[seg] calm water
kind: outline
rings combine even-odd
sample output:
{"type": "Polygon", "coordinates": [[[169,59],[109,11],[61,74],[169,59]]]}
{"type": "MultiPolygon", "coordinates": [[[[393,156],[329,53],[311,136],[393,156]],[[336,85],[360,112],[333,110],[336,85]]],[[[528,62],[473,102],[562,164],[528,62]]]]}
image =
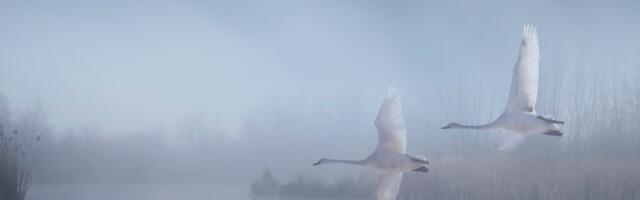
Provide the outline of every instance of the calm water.
{"type": "Polygon", "coordinates": [[[247,186],[226,186],[206,184],[136,184],[116,185],[94,184],[70,184],[68,185],[33,185],[29,192],[27,199],[32,200],[175,200],[177,199],[186,200],[280,200],[285,199],[322,200],[314,198],[288,198],[266,197],[252,197],[247,186]]]}

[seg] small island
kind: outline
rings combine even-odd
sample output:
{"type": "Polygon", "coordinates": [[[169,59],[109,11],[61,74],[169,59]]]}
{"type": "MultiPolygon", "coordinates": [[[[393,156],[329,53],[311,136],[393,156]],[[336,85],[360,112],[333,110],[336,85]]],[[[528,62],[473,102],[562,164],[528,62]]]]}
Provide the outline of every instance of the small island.
{"type": "Polygon", "coordinates": [[[354,178],[342,178],[332,183],[313,178],[309,178],[302,175],[299,175],[296,180],[288,183],[278,183],[270,169],[265,169],[262,174],[260,179],[251,184],[251,193],[256,196],[268,196],[291,197],[330,198],[361,199],[371,198],[372,190],[373,192],[374,183],[364,177],[354,178]]]}

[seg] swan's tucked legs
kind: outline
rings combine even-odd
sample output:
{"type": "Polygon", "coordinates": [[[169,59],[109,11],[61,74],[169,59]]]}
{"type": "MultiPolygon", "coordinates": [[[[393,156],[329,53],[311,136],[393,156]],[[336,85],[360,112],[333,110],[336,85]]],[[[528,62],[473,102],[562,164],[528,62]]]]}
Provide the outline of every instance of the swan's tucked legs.
{"type": "Polygon", "coordinates": [[[551,130],[549,131],[543,132],[543,134],[554,136],[556,136],[560,137],[564,134],[562,132],[555,130],[551,130]]]}
{"type": "Polygon", "coordinates": [[[537,116],[538,119],[541,119],[548,122],[558,124],[565,124],[565,122],[564,121],[560,121],[548,118],[543,117],[541,116],[537,116]]]}
{"type": "Polygon", "coordinates": [[[430,170],[424,166],[422,166],[420,167],[412,170],[418,172],[426,173],[430,170]]]}

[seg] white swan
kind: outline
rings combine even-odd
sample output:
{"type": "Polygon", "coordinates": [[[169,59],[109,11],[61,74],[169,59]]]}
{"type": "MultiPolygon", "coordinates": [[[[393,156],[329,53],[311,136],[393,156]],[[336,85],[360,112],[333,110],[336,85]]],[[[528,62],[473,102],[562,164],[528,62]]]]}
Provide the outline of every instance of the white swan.
{"type": "Polygon", "coordinates": [[[508,104],[506,109],[501,116],[491,123],[477,126],[464,125],[456,123],[451,123],[441,129],[452,129],[456,128],[463,129],[494,130],[498,130],[506,133],[509,135],[500,146],[499,150],[506,151],[514,149],[527,135],[540,133],[555,136],[563,136],[559,129],[558,124],[564,124],[564,122],[555,120],[551,115],[541,116],[536,114],[535,107],[538,92],[539,72],[539,63],[540,57],[538,39],[536,28],[531,25],[525,25],[523,29],[523,40],[520,47],[519,57],[514,69],[508,104]]]}
{"type": "Polygon", "coordinates": [[[380,170],[383,172],[376,185],[375,194],[376,199],[381,200],[395,200],[403,176],[403,172],[408,171],[428,172],[428,161],[423,157],[415,157],[406,154],[406,137],[407,131],[403,121],[401,110],[401,100],[398,90],[393,87],[390,87],[380,109],[379,113],[375,121],[378,132],[378,144],[374,152],[364,160],[340,160],[323,158],[313,164],[314,166],[322,164],[333,163],[342,163],[347,164],[371,166],[380,170]]]}

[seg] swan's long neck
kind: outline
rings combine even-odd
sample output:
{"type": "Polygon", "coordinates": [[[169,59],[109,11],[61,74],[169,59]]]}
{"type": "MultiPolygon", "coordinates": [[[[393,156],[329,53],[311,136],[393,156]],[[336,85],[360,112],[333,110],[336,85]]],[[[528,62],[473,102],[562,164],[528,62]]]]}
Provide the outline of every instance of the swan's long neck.
{"type": "Polygon", "coordinates": [[[364,165],[366,164],[366,160],[347,160],[329,159],[324,159],[322,162],[322,164],[335,163],[339,163],[355,165],[364,165]]]}
{"type": "Polygon", "coordinates": [[[455,126],[451,127],[453,128],[464,129],[484,130],[487,130],[493,128],[493,123],[488,123],[490,124],[478,125],[469,125],[459,124],[455,126]]]}

